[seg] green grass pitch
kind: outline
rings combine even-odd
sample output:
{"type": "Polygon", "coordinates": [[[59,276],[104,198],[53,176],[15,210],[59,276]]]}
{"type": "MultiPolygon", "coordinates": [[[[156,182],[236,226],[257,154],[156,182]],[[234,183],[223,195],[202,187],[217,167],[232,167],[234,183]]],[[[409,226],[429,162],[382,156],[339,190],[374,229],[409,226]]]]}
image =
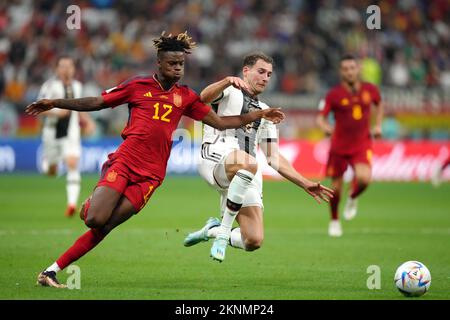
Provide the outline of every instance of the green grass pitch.
{"type": "MultiPolygon", "coordinates": [[[[70,219],[64,217],[65,201],[65,182],[63,177],[53,179],[36,175],[1,175],[0,183],[0,299],[257,299],[405,299],[394,286],[393,275],[399,265],[408,260],[418,260],[426,264],[433,276],[430,292],[418,299],[450,299],[450,184],[446,184],[437,189],[426,183],[374,183],[360,199],[360,212],[354,221],[343,222],[344,234],[342,238],[334,239],[327,237],[328,208],[326,204],[319,205],[301,190],[288,182],[266,182],[264,187],[265,217],[265,240],[262,248],[251,253],[229,247],[224,263],[211,261],[209,256],[210,242],[187,248],[182,245],[185,234],[202,226],[207,218],[216,213],[219,201],[217,193],[196,177],[168,178],[156,192],[143,211],[116,229],[90,253],[75,263],[81,269],[81,290],[59,290],[35,286],[37,274],[54,261],[63,252],[87,229],[78,217],[70,219]],[[381,271],[381,290],[369,290],[366,285],[369,275],[366,269],[371,265],[378,265],[381,271]]],[[[97,180],[97,176],[84,176],[82,187],[82,200],[88,196],[97,180]]],[[[59,273],[60,281],[65,282],[69,274],[64,271],[59,273]]]]}

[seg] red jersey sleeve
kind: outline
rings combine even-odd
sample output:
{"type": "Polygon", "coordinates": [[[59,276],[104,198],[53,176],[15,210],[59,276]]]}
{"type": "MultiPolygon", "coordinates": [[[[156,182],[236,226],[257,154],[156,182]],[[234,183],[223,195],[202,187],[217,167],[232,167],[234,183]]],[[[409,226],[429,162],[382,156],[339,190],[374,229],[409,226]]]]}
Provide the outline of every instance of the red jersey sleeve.
{"type": "Polygon", "coordinates": [[[189,90],[189,95],[190,97],[192,102],[186,107],[183,113],[184,115],[189,117],[195,120],[200,121],[208,114],[211,109],[212,108],[208,105],[207,105],[200,101],[200,97],[195,93],[189,90]]]}
{"type": "Polygon", "coordinates": [[[106,105],[110,107],[115,107],[128,102],[131,95],[132,90],[130,89],[131,85],[131,79],[124,82],[123,82],[117,86],[106,90],[102,92],[102,96],[106,105]]]}
{"type": "Polygon", "coordinates": [[[322,99],[319,103],[319,108],[320,114],[324,115],[322,116],[327,116],[332,109],[332,93],[331,91],[326,95],[325,99],[322,99]]]}

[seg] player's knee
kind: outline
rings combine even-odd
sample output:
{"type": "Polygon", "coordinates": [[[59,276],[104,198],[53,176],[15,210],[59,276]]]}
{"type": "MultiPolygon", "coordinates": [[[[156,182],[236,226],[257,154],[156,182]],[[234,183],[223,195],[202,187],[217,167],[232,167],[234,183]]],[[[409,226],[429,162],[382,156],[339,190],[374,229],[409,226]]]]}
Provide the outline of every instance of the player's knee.
{"type": "Polygon", "coordinates": [[[73,157],[69,157],[71,158],[66,159],[66,164],[68,169],[71,170],[77,170],[78,166],[78,159],[73,157]]]}
{"type": "Polygon", "coordinates": [[[342,181],[340,180],[333,180],[332,183],[332,189],[333,189],[335,193],[340,194],[342,190],[342,181]]]}
{"type": "Polygon", "coordinates": [[[85,225],[90,228],[100,228],[104,226],[106,222],[105,220],[97,216],[92,214],[88,214],[87,218],[85,218],[85,225]]]}
{"type": "Polygon", "coordinates": [[[245,239],[245,250],[248,251],[254,251],[258,249],[262,246],[263,240],[263,238],[261,237],[252,237],[245,239]]]}

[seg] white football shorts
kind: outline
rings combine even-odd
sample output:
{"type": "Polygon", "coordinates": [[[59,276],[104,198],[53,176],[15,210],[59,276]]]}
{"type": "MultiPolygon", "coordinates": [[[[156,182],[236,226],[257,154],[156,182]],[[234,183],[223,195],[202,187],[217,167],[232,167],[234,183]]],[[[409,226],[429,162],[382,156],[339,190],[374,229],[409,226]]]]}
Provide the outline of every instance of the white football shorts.
{"type": "MultiPolygon", "coordinates": [[[[221,208],[221,213],[225,209],[228,189],[230,182],[227,177],[224,162],[228,155],[235,150],[240,149],[235,139],[220,138],[214,143],[203,143],[201,149],[200,157],[198,167],[199,174],[208,184],[219,192],[221,196],[220,204],[221,208]]],[[[245,196],[242,207],[258,206],[263,210],[262,191],[262,175],[259,169],[245,196]]]]}
{"type": "Polygon", "coordinates": [[[68,137],[57,139],[44,139],[42,147],[43,147],[43,158],[49,165],[56,164],[60,161],[70,156],[79,158],[81,154],[81,143],[79,139],[71,139],[68,137]]]}

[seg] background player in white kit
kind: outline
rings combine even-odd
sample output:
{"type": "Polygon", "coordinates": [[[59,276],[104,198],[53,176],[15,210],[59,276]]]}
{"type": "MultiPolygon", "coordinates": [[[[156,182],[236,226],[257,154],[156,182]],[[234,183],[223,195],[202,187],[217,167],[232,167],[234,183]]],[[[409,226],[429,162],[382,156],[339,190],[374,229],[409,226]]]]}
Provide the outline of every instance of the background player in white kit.
{"type": "MultiPolygon", "coordinates": [[[[210,238],[216,238],[210,251],[212,258],[219,261],[224,261],[227,244],[250,251],[256,250],[261,246],[264,235],[263,223],[262,174],[255,157],[258,143],[265,154],[269,164],[284,177],[303,189],[320,203],[320,198],[328,202],[333,194],[332,190],[323,186],[319,183],[310,181],[297,172],[287,160],[278,151],[278,136],[276,127],[272,122],[262,119],[239,129],[220,131],[205,125],[199,168],[199,172],[209,185],[217,189],[221,195],[221,207],[222,221],[216,218],[209,218],[204,227],[196,232],[191,233],[185,238],[184,245],[191,246],[202,241],[206,241],[210,238]],[[240,227],[231,230],[235,217],[240,227]]],[[[202,102],[211,103],[217,114],[222,116],[237,115],[250,112],[256,109],[264,109],[269,108],[266,104],[258,100],[257,96],[265,90],[272,74],[273,62],[272,58],[262,53],[256,53],[245,56],[243,64],[243,80],[237,77],[228,77],[205,88],[201,93],[202,102]]]]}
{"type": "MultiPolygon", "coordinates": [[[[66,182],[67,202],[67,207],[65,215],[69,217],[73,215],[77,209],[77,204],[80,191],[81,176],[79,170],[79,161],[81,153],[80,123],[82,123],[85,133],[90,134],[95,130],[95,123],[88,114],[56,108],[43,113],[44,117],[44,121],[42,135],[42,146],[43,150],[42,167],[43,171],[50,176],[56,176],[59,162],[64,160],[67,170],[66,182]]],[[[70,57],[66,56],[62,56],[58,58],[55,71],[56,75],[47,81],[42,86],[37,100],[44,99],[79,98],[82,97],[82,84],[78,81],[74,79],[75,71],[75,61],[70,57]]]]}

